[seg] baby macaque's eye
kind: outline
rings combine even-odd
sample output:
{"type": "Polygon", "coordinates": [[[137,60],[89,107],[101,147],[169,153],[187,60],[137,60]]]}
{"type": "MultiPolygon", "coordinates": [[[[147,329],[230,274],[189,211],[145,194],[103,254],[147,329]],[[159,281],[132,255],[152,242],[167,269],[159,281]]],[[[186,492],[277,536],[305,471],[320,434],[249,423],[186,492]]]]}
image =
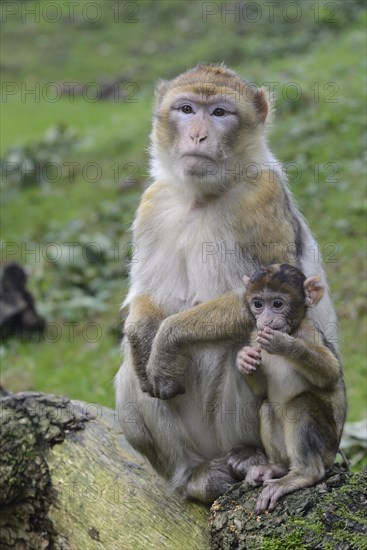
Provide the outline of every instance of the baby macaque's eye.
{"type": "Polygon", "coordinates": [[[255,300],[253,303],[253,304],[256,309],[260,309],[264,306],[263,305],[262,301],[259,300],[255,300]]]}
{"type": "Polygon", "coordinates": [[[283,305],[283,302],[279,300],[275,300],[273,303],[273,307],[276,309],[280,309],[283,305]]]}

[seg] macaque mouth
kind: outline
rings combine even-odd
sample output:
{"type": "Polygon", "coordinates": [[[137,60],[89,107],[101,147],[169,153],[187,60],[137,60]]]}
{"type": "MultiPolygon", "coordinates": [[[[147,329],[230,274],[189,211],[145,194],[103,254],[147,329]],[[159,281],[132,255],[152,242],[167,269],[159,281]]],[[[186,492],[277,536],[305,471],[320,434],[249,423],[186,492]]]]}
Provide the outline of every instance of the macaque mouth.
{"type": "Polygon", "coordinates": [[[215,162],[215,159],[212,157],[208,155],[200,153],[194,152],[190,153],[189,151],[189,153],[185,153],[181,155],[181,158],[188,158],[186,157],[192,158],[196,158],[210,161],[211,162],[215,162]]]}
{"type": "Polygon", "coordinates": [[[265,324],[260,328],[263,329],[267,327],[277,331],[286,333],[289,331],[289,327],[287,323],[285,322],[276,322],[276,319],[275,322],[270,322],[269,324],[265,324]]]}

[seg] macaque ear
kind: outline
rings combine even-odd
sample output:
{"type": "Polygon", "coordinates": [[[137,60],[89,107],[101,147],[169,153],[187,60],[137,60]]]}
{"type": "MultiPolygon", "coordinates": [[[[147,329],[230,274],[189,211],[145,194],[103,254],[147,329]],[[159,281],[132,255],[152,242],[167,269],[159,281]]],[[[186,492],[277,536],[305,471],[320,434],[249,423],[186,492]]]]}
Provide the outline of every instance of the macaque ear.
{"type": "Polygon", "coordinates": [[[251,278],[246,275],[244,275],[242,279],[245,286],[246,288],[248,284],[250,280],[250,279],[251,278]]]}
{"type": "Polygon", "coordinates": [[[272,93],[268,90],[264,88],[257,88],[255,94],[254,101],[257,112],[261,123],[271,123],[274,115],[274,98],[272,93]]]}
{"type": "Polygon", "coordinates": [[[258,89],[257,89],[255,97],[255,103],[256,109],[260,117],[261,122],[264,123],[266,120],[268,115],[269,109],[268,101],[269,97],[266,91],[262,88],[258,89]]]}
{"type": "Polygon", "coordinates": [[[157,84],[156,85],[154,93],[155,93],[155,103],[158,108],[169,87],[171,83],[171,81],[167,80],[159,80],[157,84]]]}
{"type": "Polygon", "coordinates": [[[304,289],[306,294],[306,298],[305,302],[306,306],[311,307],[315,306],[321,299],[323,295],[324,291],[324,286],[321,284],[319,275],[313,276],[306,279],[304,283],[304,289]]]}

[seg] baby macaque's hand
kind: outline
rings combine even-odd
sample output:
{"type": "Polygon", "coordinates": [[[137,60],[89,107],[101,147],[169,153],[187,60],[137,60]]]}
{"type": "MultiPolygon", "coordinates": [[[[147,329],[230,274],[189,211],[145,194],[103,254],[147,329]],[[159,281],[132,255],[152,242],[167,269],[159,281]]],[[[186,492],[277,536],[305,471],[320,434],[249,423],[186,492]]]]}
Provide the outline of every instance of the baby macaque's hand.
{"type": "Polygon", "coordinates": [[[261,351],[260,347],[253,348],[249,346],[245,346],[238,352],[236,360],[236,365],[239,370],[242,374],[251,374],[255,372],[261,361],[261,351]]]}
{"type": "Polygon", "coordinates": [[[266,351],[271,354],[276,353],[282,353],[286,352],[288,346],[291,340],[295,340],[291,336],[283,332],[278,331],[273,329],[269,327],[265,327],[265,328],[258,331],[258,335],[256,339],[262,349],[266,351]]]}

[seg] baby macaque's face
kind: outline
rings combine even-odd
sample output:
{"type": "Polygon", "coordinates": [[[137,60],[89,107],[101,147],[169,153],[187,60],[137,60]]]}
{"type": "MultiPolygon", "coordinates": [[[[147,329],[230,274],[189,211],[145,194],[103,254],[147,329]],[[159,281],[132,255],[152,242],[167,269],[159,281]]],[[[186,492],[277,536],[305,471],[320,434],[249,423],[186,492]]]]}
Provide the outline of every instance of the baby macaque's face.
{"type": "Polygon", "coordinates": [[[256,271],[250,278],[245,275],[243,281],[246,287],[246,301],[256,321],[257,330],[261,331],[268,327],[279,332],[290,333],[297,328],[304,318],[308,307],[312,307],[318,303],[322,297],[324,288],[318,275],[307,278],[298,268],[287,264],[272,264],[256,271]]]}
{"type": "Polygon", "coordinates": [[[290,309],[290,305],[284,296],[280,294],[279,295],[271,291],[265,289],[250,298],[249,305],[250,309],[256,320],[256,324],[258,331],[268,327],[278,331],[288,333],[291,327],[289,321],[290,309]]]}

